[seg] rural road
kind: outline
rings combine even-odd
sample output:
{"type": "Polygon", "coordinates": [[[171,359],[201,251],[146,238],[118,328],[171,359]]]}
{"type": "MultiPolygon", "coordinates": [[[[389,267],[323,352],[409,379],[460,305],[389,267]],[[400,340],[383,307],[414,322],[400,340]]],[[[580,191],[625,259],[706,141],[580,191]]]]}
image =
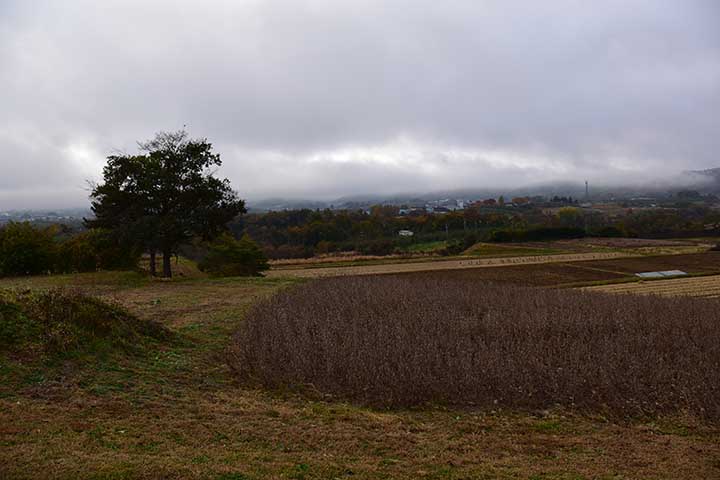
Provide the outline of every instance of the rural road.
{"type": "Polygon", "coordinates": [[[366,275],[444,270],[499,267],[505,266],[571,262],[636,257],[641,255],[621,252],[603,252],[601,253],[582,253],[495,258],[475,259],[471,258],[456,260],[368,265],[362,265],[335,267],[293,268],[274,268],[265,273],[266,277],[272,278],[287,277],[312,278],[357,275],[366,275]]]}

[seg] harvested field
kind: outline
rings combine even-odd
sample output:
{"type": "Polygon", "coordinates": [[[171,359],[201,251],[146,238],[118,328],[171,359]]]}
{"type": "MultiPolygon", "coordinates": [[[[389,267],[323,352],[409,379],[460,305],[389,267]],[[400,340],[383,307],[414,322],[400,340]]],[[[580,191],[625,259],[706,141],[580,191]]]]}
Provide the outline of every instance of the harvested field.
{"type": "Polygon", "coordinates": [[[714,298],[720,298],[720,275],[691,277],[661,280],[645,281],[624,284],[606,285],[589,287],[585,287],[586,290],[609,293],[647,295],[674,296],[684,296],[714,298]]]}
{"type": "Polygon", "coordinates": [[[456,270],[521,265],[547,264],[552,263],[587,261],[594,260],[624,258],[635,256],[633,254],[618,252],[599,252],[597,253],[584,253],[549,255],[478,259],[464,259],[428,262],[405,263],[373,265],[296,269],[273,269],[266,273],[269,278],[284,277],[317,278],[323,277],[367,275],[444,270],[456,270]]]}
{"type": "Polygon", "coordinates": [[[506,266],[495,268],[481,268],[399,273],[391,275],[406,278],[430,276],[435,279],[449,281],[461,280],[473,285],[477,288],[488,282],[501,283],[507,283],[530,286],[544,286],[551,287],[569,284],[591,284],[595,282],[616,281],[623,281],[631,278],[627,274],[593,267],[588,265],[594,262],[579,262],[575,263],[554,263],[506,266]]]}
{"type": "Polygon", "coordinates": [[[704,253],[670,255],[648,256],[642,256],[627,258],[620,260],[609,259],[600,261],[583,263],[584,266],[590,266],[632,275],[640,272],[670,270],[679,269],[691,274],[704,274],[720,272],[720,252],[709,251],[704,253]]]}
{"type": "Polygon", "coordinates": [[[364,255],[357,252],[347,252],[345,253],[339,252],[332,254],[323,254],[308,258],[299,258],[273,259],[269,260],[269,264],[274,267],[289,267],[294,266],[298,267],[342,263],[361,262],[384,261],[397,261],[417,259],[427,259],[430,255],[426,253],[409,253],[386,255],[364,255]]]}
{"type": "Polygon", "coordinates": [[[640,280],[634,274],[643,271],[655,271],[679,269],[695,275],[720,274],[720,252],[707,252],[699,254],[644,257],[631,257],[615,259],[528,265],[513,265],[500,268],[481,268],[458,270],[440,270],[429,272],[415,272],[403,274],[409,276],[433,275],[433,278],[451,280],[455,279],[476,283],[488,282],[513,283],[522,285],[545,286],[579,286],[592,284],[598,282],[635,282],[640,280]]]}
{"type": "Polygon", "coordinates": [[[230,363],[240,379],[271,387],[312,385],[312,389],[331,396],[388,406],[413,405],[431,402],[471,405],[485,408],[544,409],[559,405],[569,409],[631,416],[685,411],[720,422],[720,380],[715,371],[720,359],[720,329],[715,318],[720,303],[714,300],[681,298],[664,299],[594,294],[577,291],[524,288],[487,284],[482,290],[461,281],[440,281],[432,277],[384,277],[329,278],[285,291],[256,305],[239,331],[232,346],[230,363]]]}
{"type": "Polygon", "coordinates": [[[586,246],[597,247],[620,248],[635,248],[697,246],[702,243],[706,249],[710,244],[705,245],[706,242],[699,242],[688,240],[654,239],[630,238],[613,238],[591,237],[587,238],[566,240],[560,240],[555,243],[570,246],[586,246]]]}

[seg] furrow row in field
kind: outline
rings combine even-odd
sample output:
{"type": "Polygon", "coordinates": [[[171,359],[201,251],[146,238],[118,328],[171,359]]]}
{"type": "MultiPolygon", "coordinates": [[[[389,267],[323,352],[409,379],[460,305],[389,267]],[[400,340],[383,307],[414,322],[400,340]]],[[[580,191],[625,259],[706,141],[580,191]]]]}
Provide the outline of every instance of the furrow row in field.
{"type": "Polygon", "coordinates": [[[715,298],[720,297],[720,275],[712,275],[714,276],[683,278],[661,280],[657,280],[646,282],[628,283],[587,287],[584,290],[609,293],[651,295],[674,296],[689,296],[715,298]]]}
{"type": "Polygon", "coordinates": [[[266,275],[270,277],[301,277],[310,278],[355,275],[365,275],[444,270],[451,270],[537,264],[574,262],[634,257],[640,256],[635,254],[620,252],[603,252],[601,253],[584,253],[530,256],[478,259],[463,259],[443,261],[373,265],[295,269],[272,269],[266,275]]]}

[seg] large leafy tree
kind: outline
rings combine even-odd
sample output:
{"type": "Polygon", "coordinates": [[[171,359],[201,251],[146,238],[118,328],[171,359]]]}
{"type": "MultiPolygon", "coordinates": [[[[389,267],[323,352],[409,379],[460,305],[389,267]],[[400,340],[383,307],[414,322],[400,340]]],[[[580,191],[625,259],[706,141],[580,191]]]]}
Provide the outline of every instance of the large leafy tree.
{"type": "Polygon", "coordinates": [[[221,165],[220,156],[213,152],[211,144],[205,139],[190,139],[185,130],[176,132],[161,132],[148,142],[139,144],[142,153],[138,155],[120,155],[110,156],[103,172],[104,182],[94,187],[91,197],[95,218],[87,221],[88,226],[112,229],[123,241],[140,243],[151,255],[151,268],[154,272],[155,252],[161,252],[163,259],[163,277],[172,276],[171,259],[180,245],[196,237],[210,241],[224,231],[228,222],[246,211],[244,203],[232,189],[228,180],[214,177],[215,169],[221,165]]]}

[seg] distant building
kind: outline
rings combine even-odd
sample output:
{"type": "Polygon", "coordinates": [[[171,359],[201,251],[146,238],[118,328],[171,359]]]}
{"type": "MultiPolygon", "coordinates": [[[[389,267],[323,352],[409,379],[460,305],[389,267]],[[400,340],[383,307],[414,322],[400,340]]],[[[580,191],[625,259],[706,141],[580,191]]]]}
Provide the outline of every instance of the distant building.
{"type": "Polygon", "coordinates": [[[412,237],[414,234],[415,233],[409,230],[400,230],[398,233],[399,236],[404,237],[412,237]]]}

